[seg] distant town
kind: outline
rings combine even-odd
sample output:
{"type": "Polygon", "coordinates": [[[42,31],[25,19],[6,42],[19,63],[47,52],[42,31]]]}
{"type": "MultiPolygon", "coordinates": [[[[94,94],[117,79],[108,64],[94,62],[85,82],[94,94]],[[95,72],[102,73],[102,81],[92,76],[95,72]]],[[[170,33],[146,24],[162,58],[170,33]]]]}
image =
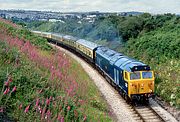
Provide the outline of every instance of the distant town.
{"type": "Polygon", "coordinates": [[[64,13],[60,12],[42,11],[37,11],[19,10],[0,10],[0,17],[7,19],[13,19],[25,21],[27,22],[32,21],[45,21],[56,22],[58,21],[63,22],[64,19],[68,19],[71,18],[75,19],[88,20],[86,21],[92,22],[94,21],[96,17],[104,16],[108,16],[112,14],[114,14],[120,16],[127,16],[131,15],[133,16],[138,15],[143,13],[139,12],[128,12],[110,13],[102,13],[97,11],[89,12],[70,12],[64,13]]]}

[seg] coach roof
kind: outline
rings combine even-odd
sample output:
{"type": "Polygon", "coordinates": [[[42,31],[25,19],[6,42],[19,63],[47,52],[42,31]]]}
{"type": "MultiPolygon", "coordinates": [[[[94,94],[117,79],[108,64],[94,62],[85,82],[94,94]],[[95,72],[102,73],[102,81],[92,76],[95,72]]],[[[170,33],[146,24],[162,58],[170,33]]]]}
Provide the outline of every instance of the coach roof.
{"type": "Polygon", "coordinates": [[[74,41],[77,41],[77,38],[69,35],[62,36],[64,37],[62,38],[66,39],[74,41]]]}
{"type": "Polygon", "coordinates": [[[101,46],[94,43],[83,39],[79,39],[78,41],[77,39],[77,43],[78,43],[93,50],[98,47],[101,46]]]}

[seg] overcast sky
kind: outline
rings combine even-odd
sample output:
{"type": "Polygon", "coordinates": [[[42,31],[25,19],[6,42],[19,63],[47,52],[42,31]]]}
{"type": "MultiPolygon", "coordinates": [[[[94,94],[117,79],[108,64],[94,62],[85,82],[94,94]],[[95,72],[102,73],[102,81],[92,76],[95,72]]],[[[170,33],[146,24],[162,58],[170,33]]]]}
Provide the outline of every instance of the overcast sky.
{"type": "Polygon", "coordinates": [[[36,10],[41,10],[67,12],[82,12],[93,11],[112,12],[118,12],[137,11],[155,13],[173,13],[180,14],[180,0],[0,0],[0,9],[17,9],[36,10]]]}

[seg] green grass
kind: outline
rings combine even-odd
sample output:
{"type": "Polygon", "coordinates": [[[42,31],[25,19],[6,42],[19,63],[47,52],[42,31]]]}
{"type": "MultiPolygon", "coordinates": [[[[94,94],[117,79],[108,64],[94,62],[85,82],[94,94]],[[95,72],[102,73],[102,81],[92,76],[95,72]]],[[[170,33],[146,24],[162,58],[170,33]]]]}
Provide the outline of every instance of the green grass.
{"type": "Polygon", "coordinates": [[[106,102],[102,97],[100,92],[90,78],[85,72],[83,68],[82,68],[78,62],[71,59],[72,63],[71,68],[72,68],[70,72],[71,73],[73,73],[76,77],[75,76],[76,81],[78,81],[81,85],[79,90],[79,94],[86,99],[87,105],[83,106],[84,109],[86,109],[85,112],[90,115],[90,118],[93,118],[92,121],[98,121],[96,120],[103,121],[112,121],[112,119],[108,116],[109,108],[106,106],[108,106],[106,102]]]}
{"type": "Polygon", "coordinates": [[[17,45],[13,47],[4,41],[3,37],[1,37],[0,42],[0,85],[2,98],[0,101],[0,108],[3,108],[3,112],[0,113],[0,120],[29,121],[41,121],[42,116],[34,107],[38,97],[40,100],[40,108],[52,111],[51,112],[51,120],[56,121],[59,114],[63,117],[65,121],[82,121],[86,117],[86,121],[112,121],[112,118],[108,115],[109,109],[107,104],[101,96],[101,95],[97,88],[93,82],[88,76],[79,64],[68,56],[63,56],[60,51],[59,54],[63,57],[52,58],[57,55],[57,51],[53,49],[47,44],[47,40],[43,39],[32,34],[26,30],[19,28],[12,28],[11,25],[0,22],[0,27],[1,27],[0,31],[4,33],[4,38],[7,38],[13,42],[13,37],[18,37],[19,40],[28,41],[29,39],[33,46],[37,48],[36,53],[40,56],[36,58],[39,60],[46,57],[53,62],[55,62],[54,67],[58,62],[62,62],[66,63],[66,68],[63,67],[63,63],[61,68],[62,72],[67,72],[62,77],[66,80],[60,79],[50,80],[51,72],[48,68],[43,66],[42,63],[35,60],[30,59],[27,54],[31,52],[22,53],[19,49],[17,45]],[[11,91],[14,86],[18,87],[17,88],[17,92],[10,92],[6,95],[2,95],[6,87],[4,85],[10,76],[14,82],[11,82],[9,87],[11,91]],[[73,86],[74,81],[78,83],[77,92],[72,96],[67,95],[66,88],[73,86]],[[52,99],[49,105],[47,105],[46,101],[52,95],[52,99]],[[31,105],[29,110],[27,113],[23,112],[28,105],[31,105]],[[7,32],[5,32],[1,29],[7,29],[7,32]],[[71,108],[68,111],[68,105],[71,108]],[[19,108],[21,104],[22,104],[22,108],[19,108]],[[81,99],[83,103],[79,102],[81,99]],[[77,116],[75,113],[76,110],[77,116]]]}

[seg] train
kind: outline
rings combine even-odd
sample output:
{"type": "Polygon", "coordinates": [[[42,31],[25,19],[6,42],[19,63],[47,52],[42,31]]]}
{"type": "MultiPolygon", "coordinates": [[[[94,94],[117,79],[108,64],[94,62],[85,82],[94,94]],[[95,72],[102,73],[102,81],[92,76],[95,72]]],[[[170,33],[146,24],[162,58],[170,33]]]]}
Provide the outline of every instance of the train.
{"type": "Polygon", "coordinates": [[[96,67],[98,71],[102,73],[109,83],[115,87],[118,91],[126,100],[131,101],[135,100],[142,101],[142,100],[147,102],[150,97],[154,96],[154,79],[155,81],[154,71],[152,71],[149,65],[145,64],[142,62],[129,57],[124,55],[123,54],[110,49],[108,47],[96,44],[92,42],[83,39],[79,39],[73,36],[67,35],[37,31],[32,31],[33,33],[48,39],[57,44],[63,45],[64,46],[74,51],[82,56],[90,62],[96,67]]]}

